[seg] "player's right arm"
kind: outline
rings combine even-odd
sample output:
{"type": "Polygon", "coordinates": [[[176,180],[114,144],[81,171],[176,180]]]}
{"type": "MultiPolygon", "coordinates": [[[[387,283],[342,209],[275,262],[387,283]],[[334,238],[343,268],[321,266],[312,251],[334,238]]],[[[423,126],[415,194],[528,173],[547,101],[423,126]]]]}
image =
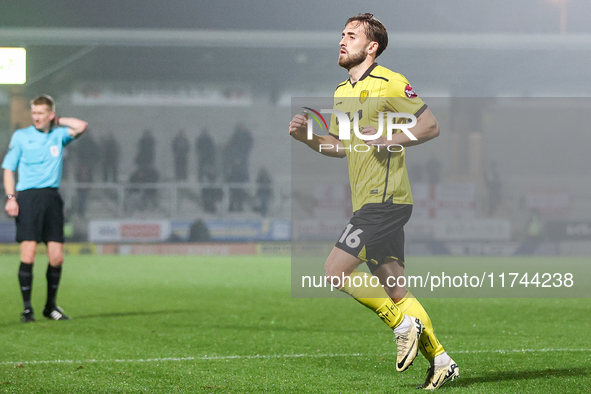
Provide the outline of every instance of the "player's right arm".
{"type": "MultiPolygon", "coordinates": [[[[11,138],[8,151],[5,156],[2,163],[2,168],[4,169],[3,176],[3,182],[5,194],[15,196],[16,194],[15,179],[15,175],[20,159],[22,153],[21,146],[19,142],[19,133],[15,132],[11,138]]],[[[19,208],[16,197],[6,200],[5,209],[9,216],[16,217],[19,212],[19,208]]]]}
{"type": "Polygon", "coordinates": [[[6,196],[12,196],[11,198],[6,200],[5,210],[9,216],[14,217],[18,216],[19,208],[16,198],[15,182],[14,172],[9,169],[4,169],[3,180],[4,188],[6,196]]]}
{"type": "Polygon", "coordinates": [[[346,156],[345,150],[342,142],[331,134],[320,136],[313,133],[311,139],[307,139],[307,129],[308,115],[306,113],[295,115],[289,125],[289,134],[295,139],[302,142],[315,151],[327,156],[342,158],[346,156]]]}

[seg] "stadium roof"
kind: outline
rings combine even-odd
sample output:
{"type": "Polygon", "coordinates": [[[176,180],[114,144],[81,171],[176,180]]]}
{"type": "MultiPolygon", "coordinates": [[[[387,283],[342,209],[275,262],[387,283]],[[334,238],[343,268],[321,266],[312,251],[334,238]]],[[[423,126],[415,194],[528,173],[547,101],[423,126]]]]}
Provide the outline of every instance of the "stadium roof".
{"type": "MultiPolygon", "coordinates": [[[[43,88],[68,90],[75,82],[92,81],[129,81],[248,82],[272,94],[304,84],[327,84],[331,87],[346,78],[346,73],[336,65],[339,31],[288,31],[87,28],[0,28],[0,46],[24,46],[28,52],[28,81],[26,87],[42,82],[43,88]]],[[[476,33],[412,33],[392,32],[389,49],[377,60],[382,64],[404,73],[423,94],[465,96],[522,95],[591,96],[591,86],[580,82],[588,79],[588,71],[591,67],[591,35],[476,33]]]]}
{"type": "MultiPolygon", "coordinates": [[[[219,48],[321,48],[335,48],[341,31],[296,31],[234,30],[142,29],[54,28],[0,28],[0,42],[4,45],[20,46],[41,45],[76,46],[127,46],[131,47],[144,46],[219,48]]],[[[553,50],[574,50],[591,51],[591,34],[579,35],[484,33],[397,33],[390,34],[390,42],[396,43],[396,48],[421,49],[527,50],[555,51],[553,50]]]]}

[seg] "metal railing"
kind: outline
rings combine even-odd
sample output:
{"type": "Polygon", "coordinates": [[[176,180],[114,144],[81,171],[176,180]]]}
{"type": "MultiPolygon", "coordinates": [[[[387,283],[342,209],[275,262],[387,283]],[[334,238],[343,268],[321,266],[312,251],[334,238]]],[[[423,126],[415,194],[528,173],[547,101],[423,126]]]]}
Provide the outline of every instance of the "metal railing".
{"type": "Polygon", "coordinates": [[[255,183],[224,183],[198,184],[186,182],[134,183],[91,183],[64,181],[60,188],[64,201],[66,211],[80,214],[88,218],[96,218],[115,217],[119,218],[134,217],[151,217],[182,218],[188,215],[197,214],[221,217],[236,213],[283,218],[289,218],[291,198],[289,182],[283,182],[264,187],[255,183]]]}

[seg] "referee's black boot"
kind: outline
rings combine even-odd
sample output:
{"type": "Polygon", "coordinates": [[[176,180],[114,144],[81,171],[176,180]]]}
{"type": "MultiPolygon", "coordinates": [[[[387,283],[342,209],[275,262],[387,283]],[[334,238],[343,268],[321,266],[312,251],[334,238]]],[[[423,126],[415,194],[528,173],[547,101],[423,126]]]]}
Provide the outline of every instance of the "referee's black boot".
{"type": "Polygon", "coordinates": [[[65,315],[63,311],[60,307],[57,306],[53,307],[49,307],[49,308],[46,306],[43,312],[43,315],[47,318],[53,320],[59,321],[60,320],[71,320],[71,318],[65,315]]]}
{"type": "Polygon", "coordinates": [[[22,314],[22,319],[21,319],[23,323],[35,322],[35,320],[34,313],[32,308],[28,308],[24,310],[22,314]]]}

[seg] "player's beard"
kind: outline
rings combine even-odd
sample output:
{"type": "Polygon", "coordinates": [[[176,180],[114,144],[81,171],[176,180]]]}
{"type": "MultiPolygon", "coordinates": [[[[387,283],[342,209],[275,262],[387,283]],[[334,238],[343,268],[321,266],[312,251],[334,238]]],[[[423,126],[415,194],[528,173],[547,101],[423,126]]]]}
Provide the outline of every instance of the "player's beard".
{"type": "Polygon", "coordinates": [[[355,54],[350,54],[346,57],[344,58],[339,58],[338,65],[348,70],[360,64],[366,59],[367,55],[367,49],[363,49],[361,50],[355,54]]]}

